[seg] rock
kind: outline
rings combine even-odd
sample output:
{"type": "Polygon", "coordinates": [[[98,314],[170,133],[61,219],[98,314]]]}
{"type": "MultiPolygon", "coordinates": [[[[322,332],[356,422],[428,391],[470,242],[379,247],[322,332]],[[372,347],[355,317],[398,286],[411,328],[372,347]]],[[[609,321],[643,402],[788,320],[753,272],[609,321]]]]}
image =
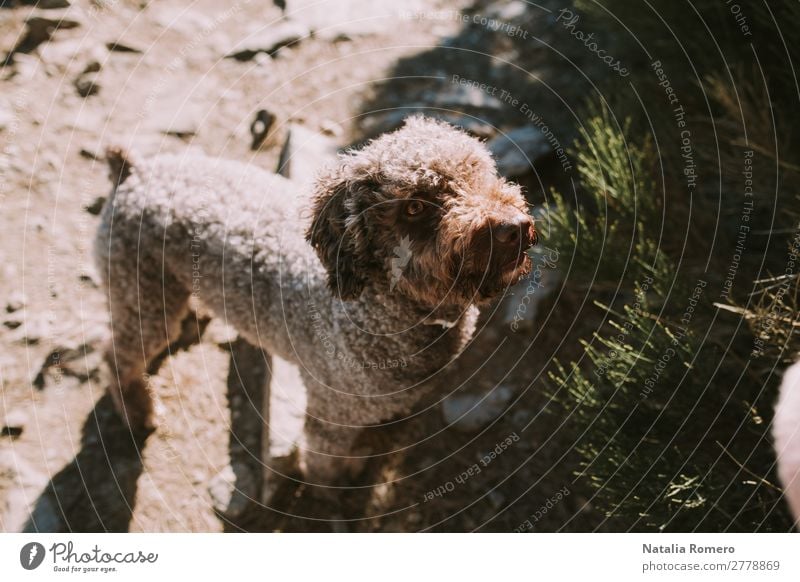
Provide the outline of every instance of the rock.
{"type": "Polygon", "coordinates": [[[101,285],[101,280],[99,276],[95,270],[91,268],[87,268],[80,273],[78,277],[80,282],[88,284],[95,288],[99,288],[101,285]]]}
{"type": "MultiPolygon", "coordinates": [[[[94,148],[90,146],[82,146],[79,151],[79,155],[84,158],[95,161],[100,161],[104,160],[104,153],[100,150],[94,148]]],[[[88,211],[89,207],[88,206],[84,208],[88,211]]],[[[92,214],[91,210],[89,214],[92,214]]]]}
{"type": "Polygon", "coordinates": [[[28,417],[20,410],[13,410],[5,415],[0,428],[0,437],[18,438],[22,433],[28,421],[28,417]]]}
{"type": "Polygon", "coordinates": [[[129,41],[121,40],[116,40],[104,43],[107,49],[112,52],[131,53],[140,54],[144,53],[144,48],[137,46],[136,44],[129,41]]]}
{"type": "Polygon", "coordinates": [[[450,396],[442,403],[442,411],[445,422],[460,431],[467,433],[477,432],[502,415],[514,394],[512,388],[506,385],[500,385],[491,390],[488,394],[467,394],[450,396]]]}
{"type": "MultiPolygon", "coordinates": [[[[99,196],[92,202],[83,208],[90,214],[96,216],[101,213],[107,199],[107,197],[103,195],[99,196]]],[[[98,158],[92,158],[95,159],[100,159],[98,158]]],[[[83,153],[83,150],[80,152],[83,153]]]]}
{"type": "Polygon", "coordinates": [[[460,110],[465,108],[499,110],[503,107],[502,102],[497,98],[473,85],[466,85],[449,83],[435,91],[426,91],[422,97],[422,101],[439,108],[460,110]]]}
{"type": "Polygon", "coordinates": [[[39,10],[33,10],[25,21],[26,33],[12,51],[12,55],[16,53],[28,53],[34,50],[41,44],[48,41],[56,31],[72,29],[81,26],[82,22],[78,17],[78,13],[70,8],[62,10],[49,10],[45,11],[39,10]]]}
{"type": "Polygon", "coordinates": [[[100,89],[100,85],[98,83],[98,75],[95,73],[83,73],[78,76],[74,82],[76,90],[80,96],[85,98],[98,93],[100,89]]]}
{"type": "Polygon", "coordinates": [[[275,115],[268,111],[263,109],[257,111],[254,119],[250,127],[250,132],[252,137],[251,150],[258,150],[264,142],[276,119],[275,115]]]}
{"type": "Polygon", "coordinates": [[[14,291],[9,297],[6,304],[6,312],[11,313],[15,312],[24,308],[27,304],[27,298],[23,293],[19,291],[14,291]]]}
{"type": "Polygon", "coordinates": [[[531,172],[535,161],[543,156],[552,152],[552,148],[546,137],[537,129],[531,126],[525,126],[510,131],[490,141],[487,145],[496,159],[499,173],[507,178],[517,177],[531,172]]]}
{"type": "Polygon", "coordinates": [[[271,56],[284,47],[309,36],[309,29],[301,23],[284,19],[276,23],[260,29],[238,40],[226,53],[226,58],[233,58],[240,61],[246,61],[252,59],[257,53],[265,53],[271,56]]]}
{"type": "Polygon", "coordinates": [[[288,134],[279,158],[277,173],[291,179],[304,186],[312,184],[318,171],[324,166],[336,160],[338,149],[334,141],[327,137],[296,124],[290,124],[288,134]]]}

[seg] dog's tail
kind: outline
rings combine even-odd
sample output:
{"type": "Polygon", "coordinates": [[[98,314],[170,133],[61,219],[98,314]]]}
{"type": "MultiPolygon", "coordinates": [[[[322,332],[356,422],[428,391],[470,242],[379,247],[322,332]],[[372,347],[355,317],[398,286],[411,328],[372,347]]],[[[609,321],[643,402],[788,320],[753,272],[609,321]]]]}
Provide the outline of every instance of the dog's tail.
{"type": "Polygon", "coordinates": [[[106,149],[105,157],[109,167],[109,177],[115,189],[125,181],[129,177],[134,166],[133,157],[127,150],[119,146],[111,146],[106,149]]]}
{"type": "Polygon", "coordinates": [[[136,161],[136,157],[123,147],[117,146],[111,146],[105,149],[105,157],[109,170],[109,177],[112,183],[111,193],[106,200],[100,213],[100,221],[94,243],[94,255],[99,274],[104,281],[108,280],[107,274],[111,253],[111,230],[115,209],[115,198],[117,198],[120,187],[131,175],[137,168],[141,169],[141,165],[136,161]]]}

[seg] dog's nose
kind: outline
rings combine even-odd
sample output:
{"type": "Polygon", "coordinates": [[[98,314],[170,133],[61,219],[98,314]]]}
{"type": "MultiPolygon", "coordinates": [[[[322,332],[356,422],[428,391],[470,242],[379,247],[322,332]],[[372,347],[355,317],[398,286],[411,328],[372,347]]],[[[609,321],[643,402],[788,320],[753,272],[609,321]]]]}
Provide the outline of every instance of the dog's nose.
{"type": "Polygon", "coordinates": [[[535,236],[533,232],[533,224],[531,219],[528,215],[520,214],[510,219],[505,219],[496,224],[492,230],[495,241],[501,245],[506,246],[520,246],[525,249],[532,244],[535,236]]]}

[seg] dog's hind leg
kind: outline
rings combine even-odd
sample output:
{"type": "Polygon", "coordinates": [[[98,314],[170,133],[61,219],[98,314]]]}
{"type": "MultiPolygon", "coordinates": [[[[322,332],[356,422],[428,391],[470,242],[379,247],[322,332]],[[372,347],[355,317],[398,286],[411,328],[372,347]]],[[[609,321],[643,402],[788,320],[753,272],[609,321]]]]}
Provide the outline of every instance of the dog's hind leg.
{"type": "Polygon", "coordinates": [[[146,374],[160,353],[180,336],[182,321],[188,312],[189,291],[169,273],[154,275],[151,262],[150,272],[131,277],[136,272],[112,273],[121,276],[116,279],[109,277],[108,292],[112,334],[106,357],[112,376],[109,389],[118,412],[131,429],[153,430],[154,426],[153,409],[153,399],[148,388],[146,374]]]}

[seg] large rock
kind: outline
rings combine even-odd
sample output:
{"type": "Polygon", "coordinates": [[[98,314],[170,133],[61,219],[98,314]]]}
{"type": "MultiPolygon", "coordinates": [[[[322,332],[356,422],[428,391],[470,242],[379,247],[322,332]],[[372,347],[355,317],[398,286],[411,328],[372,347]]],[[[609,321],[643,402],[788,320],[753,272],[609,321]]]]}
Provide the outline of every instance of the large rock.
{"type": "Polygon", "coordinates": [[[487,145],[496,159],[498,170],[501,175],[511,178],[524,175],[532,171],[533,165],[536,160],[552,152],[552,148],[546,137],[539,130],[532,126],[524,126],[510,131],[490,141],[487,145]]]}

